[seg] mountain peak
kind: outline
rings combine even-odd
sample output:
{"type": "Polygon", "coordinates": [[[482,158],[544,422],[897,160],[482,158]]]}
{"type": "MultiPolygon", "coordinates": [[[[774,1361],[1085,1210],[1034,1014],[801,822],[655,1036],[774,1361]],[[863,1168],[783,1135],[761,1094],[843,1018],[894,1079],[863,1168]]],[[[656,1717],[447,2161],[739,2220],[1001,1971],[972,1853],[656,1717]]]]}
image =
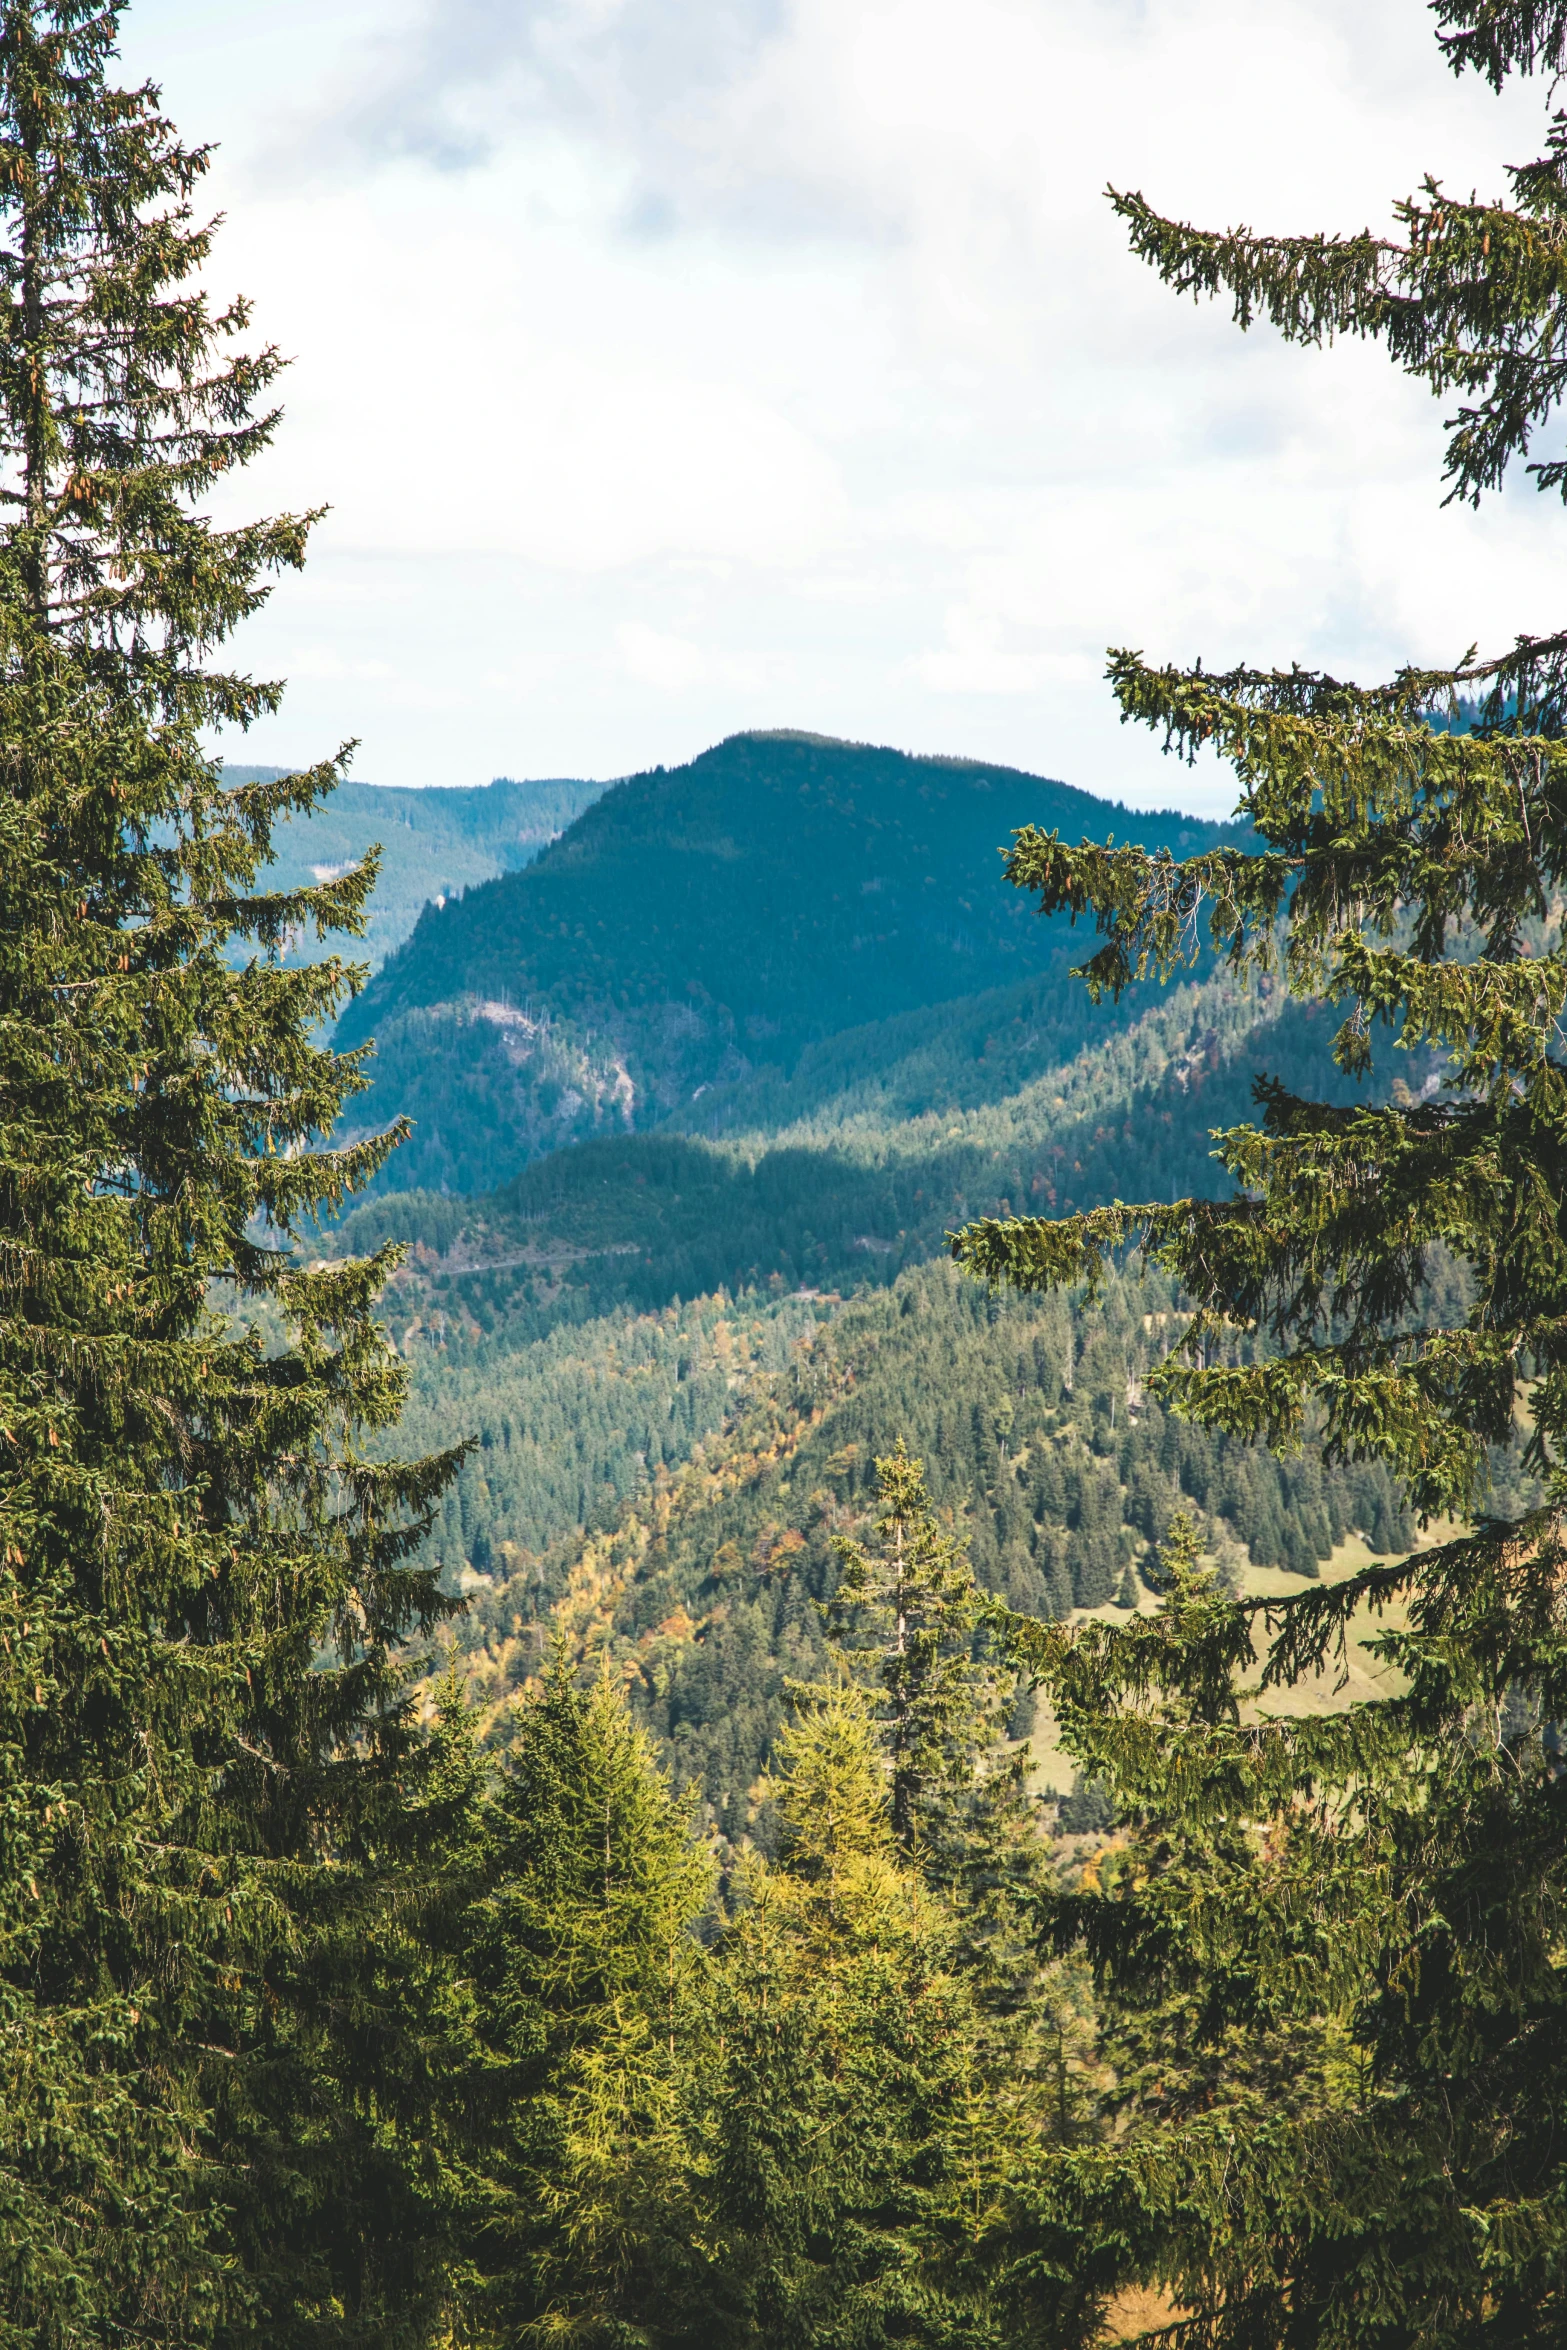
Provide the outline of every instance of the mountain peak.
{"type": "MultiPolygon", "coordinates": [[[[687,1106],[695,1089],[742,1082],[763,1065],[788,1072],[803,1049],[834,1033],[1065,968],[1077,953],[1065,925],[1040,923],[1029,901],[1003,883],[1001,862],[1015,829],[1029,823],[1101,838],[1107,830],[1185,853],[1240,832],[1173,811],[1140,815],[1049,778],[983,762],[917,755],[791,729],[741,731],[676,768],[649,770],[614,783],[529,865],[426,911],[339,1027],[343,1044],[379,1037],[375,1124],[414,1104],[404,1066],[417,1027],[421,1113],[450,1131],[473,1124],[451,1087],[490,1099],[489,1124],[516,1128],[511,1164],[626,1115],[617,1068],[629,1073],[635,1125],[658,1124],[687,1106]],[[509,1029],[475,1018],[476,1007],[513,1004],[548,1010],[552,1024],[548,1069],[532,1060],[519,1079],[533,1106],[526,1113],[495,1055],[518,1049],[509,1029]],[[430,1059],[445,1054],[451,1083],[434,1082],[430,1059]]],[[[431,1180],[424,1138],[400,1156],[398,1182],[431,1180]]],[[[496,1181],[505,1140],[486,1137],[484,1181],[496,1181]]],[[[474,1170],[452,1164],[453,1188],[472,1188],[474,1170]]]]}

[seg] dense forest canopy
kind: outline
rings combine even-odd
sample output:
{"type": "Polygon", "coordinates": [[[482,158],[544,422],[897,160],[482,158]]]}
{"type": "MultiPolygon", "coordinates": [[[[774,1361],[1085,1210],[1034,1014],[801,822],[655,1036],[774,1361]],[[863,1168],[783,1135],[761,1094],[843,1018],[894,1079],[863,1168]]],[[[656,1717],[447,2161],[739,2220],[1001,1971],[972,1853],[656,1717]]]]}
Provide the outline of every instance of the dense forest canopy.
{"type": "Polygon", "coordinates": [[[383,1184],[484,1193],[540,1155],[586,1139],[672,1123],[706,1130],[778,1117],[777,1088],[798,1085],[848,1031],[857,1032],[864,1069],[884,1057],[871,1029],[900,1018],[939,1035],[939,1005],[958,1023],[983,1012],[958,1006],[1008,985],[1043,989],[1055,1061],[1085,1040],[1084,1005],[1064,980],[1074,956],[1067,925],[1041,926],[994,885],[1010,832],[1028,817],[1180,847],[1245,836],[1174,812],[1144,816],[1040,778],[960,760],[926,759],[804,735],[736,736],[684,766],[612,786],[527,868],[425,912],[415,933],[343,1017],[340,1044],[376,1039],[373,1089],[344,1131],[367,1134],[397,1113],[412,1116],[417,1130],[383,1184]]]}
{"type": "Polygon", "coordinates": [[[389,1015],[465,996],[549,999],[562,1014],[597,1004],[709,1001],[731,1013],[739,1040],[797,1044],[852,1023],[971,992],[976,968],[991,982],[1037,967],[1061,946],[994,887],[998,854],[1019,822],[1031,819],[1101,832],[1133,824],[1152,847],[1206,847],[1227,828],[1173,812],[1139,817],[1062,784],[968,761],[918,757],[810,736],[760,733],[733,737],[681,768],[631,778],[610,788],[530,866],[425,916],[415,936],[345,1017],[345,1041],[356,1041],[389,1015]]]}
{"type": "MultiPolygon", "coordinates": [[[[339,755],[300,775],[220,766],[209,741],[278,706],[224,647],[307,545],[311,515],[219,530],[203,502],[274,435],[277,356],[203,296],[205,155],[115,73],[119,10],[82,0],[0,2],[0,1125],[0,2350],[505,2350],[569,2340],[600,2350],[1070,2350],[1139,2336],[1170,2350],[1543,2350],[1563,2333],[1564,1576],[1563,638],[1384,684],[1111,660],[1124,715],[1235,765],[1239,822],[1132,816],[1034,776],[787,735],[749,735],[605,793],[528,863],[430,909],[324,1042],[357,983],[329,937],[364,933],[378,866],[339,755]]],[[[1144,259],[1300,341],[1360,332],[1449,396],[1450,484],[1478,496],[1554,427],[1566,154],[1557,127],[1502,203],[1412,198],[1398,240],[1202,232],[1115,196],[1144,259]]],[[[1567,57],[1567,12],[1532,0],[1437,0],[1447,58],[1496,82],[1567,57]]],[[[466,796],[419,837],[520,866],[580,787],[549,801],[466,796]]]]}

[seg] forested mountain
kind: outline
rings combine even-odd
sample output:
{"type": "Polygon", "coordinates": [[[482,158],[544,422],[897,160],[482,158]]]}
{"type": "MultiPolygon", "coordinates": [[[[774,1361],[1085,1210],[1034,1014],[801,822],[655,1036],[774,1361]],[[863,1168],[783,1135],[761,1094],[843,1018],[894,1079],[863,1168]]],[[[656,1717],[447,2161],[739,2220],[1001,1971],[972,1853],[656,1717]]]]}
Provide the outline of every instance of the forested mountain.
{"type": "MultiPolygon", "coordinates": [[[[788,737],[744,737],[681,770],[614,788],[528,870],[431,910],[344,1023],[348,1038],[374,1028],[419,1131],[387,1172],[442,1180],[371,1197],[330,1238],[334,1253],[407,1245],[385,1309],[414,1381],[405,1435],[432,1446],[473,1438],[426,1554],[471,1605],[456,1639],[497,1739],[509,1736],[508,1694],[534,1671],[551,1625],[581,1650],[607,1638],[650,1728],[701,1782],[712,1825],[766,1834],[749,1794],[782,1718],[784,1679],[822,1662],[820,1606],[833,1585],[830,1537],[869,1505],[872,1458],[901,1436],[917,1451],[986,1588],[1048,1616],[1127,1597],[1178,1505],[1194,1509],[1217,1556],[1307,1576],[1347,1538],[1389,1549],[1411,1533],[1385,1472],[1329,1473],[1181,1431],[1144,1401],[1144,1377],[1180,1324],[1181,1300],[1128,1278],[1101,1307],[990,1301],[939,1264],[947,1234],[971,1218],[1223,1191],[1210,1130],[1247,1117],[1258,1071],[1350,1103],[1359,1089],[1331,1066],[1329,1011],[1217,971],[1093,1009],[1068,971],[1088,943],[1063,923],[1044,927],[999,879],[998,838],[1030,808],[1067,830],[1137,830],[1176,848],[1237,835],[1178,816],[1144,820],[1035,778],[788,737]],[[719,1072],[676,1096],[671,1073],[719,1072]]],[[[1405,1092],[1429,1086],[1429,1059],[1403,1060],[1405,1092]]]]}
{"type": "Polygon", "coordinates": [[[354,1131],[372,1131],[403,1110],[419,1122],[387,1183],[472,1193],[489,1189],[534,1157],[574,1141],[674,1122],[713,1131],[800,1115],[822,1087],[842,1086],[943,1042],[948,1025],[1024,1021],[1039,1069],[1069,1056],[1094,1026],[1080,993],[1061,985],[1077,951],[1067,925],[1042,925],[1000,881],[1000,852],[1021,823],[1060,826],[1068,836],[1120,834],[1183,854],[1241,834],[1173,812],[1144,816],[1036,776],[956,759],[929,759],[793,733],[737,735],[679,769],[654,771],[611,787],[529,866],[424,911],[413,934],[341,1022],[340,1044],[377,1040],[375,1087],[356,1109],[354,1131]],[[1032,983],[1033,994],[942,1019],[918,1015],[1032,983]],[[857,1031],[838,1067],[827,1040],[857,1031]]]}
{"type": "MultiPolygon", "coordinates": [[[[634,778],[536,862],[428,912],[343,1035],[388,1023],[380,1111],[419,1080],[426,1125],[378,1194],[402,1126],[338,1148],[362,1066],[326,1040],[357,975],[303,941],[363,930],[362,807],[311,831],[338,764],[224,783],[207,746],[273,714],[281,688],[228,665],[228,635],[305,556],[310,513],[217,528],[205,508],[274,436],[279,351],[249,345],[249,304],[209,302],[208,147],[184,145],[152,86],[111,81],[120,9],[86,0],[0,0],[0,476],[0,1275],[0,2350],[708,2350],[1284,2350],[1556,2350],[1567,2334],[1567,1551],[1567,1064],[1567,635],[1366,688],[1311,671],[1109,666],[1124,716],[1233,765],[1254,837],[1157,817],[1107,849],[1120,813],[1033,778],[786,736],[742,736],[674,775],[634,778]],[[1094,910],[1100,1020],[1062,993],[1074,942],[1028,909],[1094,910]]],[[[1353,328],[1472,401],[1448,427],[1454,493],[1479,497],[1559,409],[1567,129],[1500,203],[1460,202],[1430,178],[1386,238],[1217,236],[1112,197],[1160,274],[1309,343],[1353,328]]],[[[1567,4],[1436,0],[1449,63],[1567,67],[1567,4]]],[[[552,813],[475,794],[392,861],[424,890],[461,854],[520,855],[552,813]]]]}
{"type": "Polygon", "coordinates": [[[856,1087],[793,1127],[717,1140],[670,1132],[603,1138],[537,1160],[508,1185],[471,1203],[419,1191],[374,1198],[347,1218],[337,1245],[363,1249],[391,1238],[424,1245],[452,1267],[429,1277],[452,1282],[476,1315],[560,1314],[661,1306],[721,1289],[824,1287],[883,1280],[937,1252],[953,1224],[982,1213],[1214,1190],[1223,1183],[1211,1159],[1210,1125],[1246,1115],[1256,1068],[1295,1080],[1324,1074],[1346,1100],[1356,1089],[1327,1063],[1330,1016],[1319,1007],[1281,1004],[1217,978],[1158,997],[1140,1021],[1024,1084],[962,1107],[953,1092],[989,1090],[966,1052],[953,1053],[948,1083],[933,1047],[923,1058],[934,1096],[918,1114],[879,1116],[856,1087]]]}
{"type": "MultiPolygon", "coordinates": [[[[573,779],[526,781],[498,778],[486,786],[395,788],[344,780],[320,806],[291,814],[277,824],[266,884],[281,891],[300,890],[334,877],[358,862],[372,844],[380,844],[381,862],[377,887],[368,911],[363,957],[375,968],[411,934],[423,907],[528,864],[605,788],[599,783],[573,779]]],[[[226,784],[275,782],[289,771],[284,769],[225,763],[226,784]]],[[[299,942],[298,954],[316,957],[323,951],[313,938],[299,942]]]]}
{"type": "Polygon", "coordinates": [[[622,1317],[417,1382],[407,1430],[434,1441],[462,1408],[480,1442],[449,1498],[436,1540],[470,1601],[456,1640],[490,1735],[504,1745],[512,1729],[508,1699],[535,1673],[551,1630],[618,1661],[638,1709],[684,1778],[698,1781],[711,1824],[733,1838],[770,1833],[752,1792],[787,1710],[785,1684],[825,1669],[822,1606],[838,1580],[833,1537],[861,1525],[874,1503],[874,1460],[899,1434],[925,1463],[934,1500],[966,1542],[981,1586],[1047,1619],[1115,1603],[1144,1604],[1151,1559],[1179,1508],[1195,1513],[1208,1547],[1235,1580],[1257,1565],[1312,1579],[1337,1547],[1359,1537],[1359,1556],[1403,1551],[1414,1531],[1383,1466],[1328,1469],[1312,1454],[1294,1463],[1167,1418],[1146,1396],[1145,1376],[1183,1320],[1165,1283],[1115,1279],[1099,1307],[988,1297],[940,1263],[852,1299],[711,1300],[658,1317],[622,1317]],[[578,1512],[588,1526],[550,1534],[578,1512]]]}
{"type": "MultiPolygon", "coordinates": [[[[1369,1556],[1408,1546],[1413,1528],[1384,1469],[1332,1470],[1184,1428],[1146,1400],[1146,1374],[1185,1322],[1168,1284],[1117,1278],[1102,1304],[990,1298],[939,1262],[946,1233],[973,1216],[1223,1191],[1209,1130],[1247,1117],[1258,1070],[1353,1101],[1359,1089],[1331,1067],[1329,1011],[1215,975],[1129,995],[1096,1044],[1062,1057],[1061,983],[1041,977],[843,1033],[803,1052],[792,1078],[765,1074],[736,1086],[709,1134],[669,1130],[604,1138],[552,1153],[478,1200],[415,1191],[371,1199],[332,1238],[341,1250],[405,1241],[411,1258],[388,1292],[388,1318],[414,1377],[404,1435],[427,1445],[476,1440],[447,1497],[429,1552],[470,1605],[456,1642],[494,1738],[510,1736],[510,1696],[534,1673],[552,1629],[619,1658],[645,1722],[703,1792],[709,1824],[731,1835],[771,1833],[751,1791],[785,1712],[784,1683],[822,1664],[821,1604],[834,1586],[832,1539],[870,1507],[873,1458],[901,1436],[927,1464],[934,1499],[966,1541],[982,1586],[1047,1617],[1144,1597],[1138,1577],[1182,1506],[1232,1573],[1309,1576],[1347,1543],[1369,1556]]],[[[1429,1090],[1429,1059],[1407,1055],[1400,1093],[1429,1090]]]]}

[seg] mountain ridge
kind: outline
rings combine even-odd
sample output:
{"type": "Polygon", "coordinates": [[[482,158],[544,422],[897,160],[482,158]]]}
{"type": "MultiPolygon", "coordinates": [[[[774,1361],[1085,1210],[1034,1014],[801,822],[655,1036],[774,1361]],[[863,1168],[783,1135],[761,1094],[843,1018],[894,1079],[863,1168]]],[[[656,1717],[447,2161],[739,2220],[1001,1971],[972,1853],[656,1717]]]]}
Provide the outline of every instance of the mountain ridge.
{"type": "MultiPolygon", "coordinates": [[[[1249,1118],[1259,1064],[1292,1089],[1366,1098],[1329,1057],[1335,1015],[1262,976],[1242,984],[1207,952],[1185,979],[1094,1008],[1069,973],[1086,944],[1004,885],[996,835],[1023,820],[1140,838],[1178,853],[1245,833],[1166,810],[1151,817],[979,761],[921,761],[775,730],[615,788],[527,870],[431,913],[356,1016],[380,1036],[381,1108],[408,1107],[422,1122],[379,1188],[325,1238],[333,1253],[403,1243],[385,1317],[411,1377],[410,1425],[424,1446],[469,1443],[424,1553],[471,1606],[456,1643],[484,1736],[501,1743],[551,1637],[610,1656],[678,1775],[699,1780],[708,1825],[766,1840],[759,1778],[793,1678],[822,1664],[819,1606],[835,1576],[832,1539],[874,1508],[873,1456],[906,1435],[986,1588],[1043,1615],[1148,1602],[1142,1583],[1175,1508],[1191,1509],[1224,1571],[1310,1576],[1348,1539],[1384,1556],[1411,1536],[1387,1478],[1306,1455],[1292,1464],[1166,1421],[1148,1399],[1147,1375],[1188,1323],[1189,1306],[1159,1274],[1114,1268],[1102,1298],[993,1299],[942,1262],[945,1234],[969,1219],[1228,1190],[1212,1131],[1249,1118]],[[712,926],[703,980],[725,969],[753,987],[677,997],[712,926]],[[791,924],[782,980],[807,999],[781,1008],[763,930],[791,924]],[[522,941],[496,914],[537,899],[543,911],[522,941]],[[895,985],[865,987],[890,959],[895,985]]],[[[1405,1057],[1408,1082],[1433,1081],[1430,1054],[1405,1057]]]]}
{"type": "MultiPolygon", "coordinates": [[[[1079,948],[1066,922],[1041,923],[1026,900],[1003,885],[1000,865],[1010,834],[1025,823],[1136,837],[1179,854],[1250,834],[1172,809],[1141,814],[1052,779],[982,761],[917,755],[776,728],[732,736],[678,768],[652,768],[611,786],[529,865],[431,907],[338,1025],[342,1046],[376,1040],[373,1092],[356,1107],[351,1133],[375,1132],[403,1111],[419,1122],[394,1179],[401,1186],[479,1193],[554,1148],[666,1124],[723,1125],[726,1104],[761,1076],[789,1081],[802,1056],[833,1036],[1031,979],[1064,981],[1079,948]]],[[[1081,1005],[1062,1015],[1061,1057],[1068,1057],[1088,1031],[1081,1005]]]]}
{"type": "MultiPolygon", "coordinates": [[[[606,786],[582,779],[552,778],[529,781],[500,776],[481,786],[384,786],[346,778],[316,809],[283,817],[275,827],[265,886],[276,889],[303,888],[359,861],[373,843],[381,848],[381,867],[364,941],[350,942],[351,955],[377,969],[412,933],[424,906],[530,863],[606,786]]],[[[276,779],[292,771],[285,767],[224,763],[229,784],[276,779]]],[[[294,960],[313,960],[328,950],[311,937],[294,948],[294,960]]]]}

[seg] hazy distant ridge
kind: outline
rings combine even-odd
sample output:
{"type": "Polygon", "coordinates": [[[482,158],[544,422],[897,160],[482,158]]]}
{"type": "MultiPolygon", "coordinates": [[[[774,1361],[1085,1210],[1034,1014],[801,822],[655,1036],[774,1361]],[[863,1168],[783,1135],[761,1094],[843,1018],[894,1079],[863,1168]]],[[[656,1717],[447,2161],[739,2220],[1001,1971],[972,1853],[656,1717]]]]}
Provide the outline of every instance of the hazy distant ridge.
{"type": "MultiPolygon", "coordinates": [[[[411,935],[423,907],[527,865],[606,788],[602,783],[578,779],[515,780],[502,777],[485,786],[398,788],[348,780],[313,815],[291,817],[277,828],[277,853],[269,875],[274,886],[299,887],[358,861],[374,842],[382,848],[381,877],[370,910],[368,939],[359,951],[376,968],[411,935]]],[[[277,777],[288,769],[230,764],[224,772],[232,783],[277,777]]]]}

